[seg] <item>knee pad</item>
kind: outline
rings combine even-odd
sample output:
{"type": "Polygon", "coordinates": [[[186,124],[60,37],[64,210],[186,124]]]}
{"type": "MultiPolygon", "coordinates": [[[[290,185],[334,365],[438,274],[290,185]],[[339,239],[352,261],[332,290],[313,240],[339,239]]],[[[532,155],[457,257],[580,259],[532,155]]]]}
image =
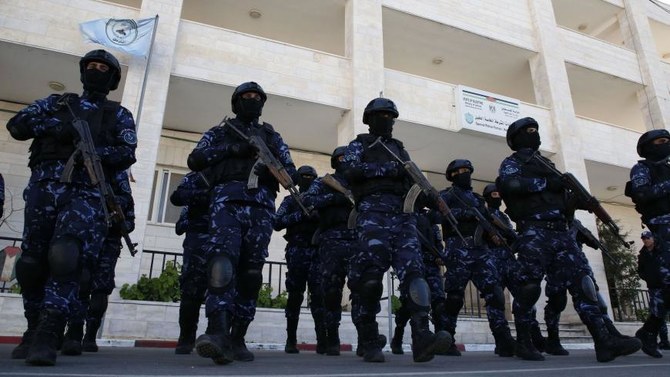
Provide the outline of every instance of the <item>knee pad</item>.
{"type": "Polygon", "coordinates": [[[601,312],[601,313],[606,315],[608,311],[608,307],[607,303],[601,293],[598,291],[596,295],[597,295],[598,306],[601,312]]]}
{"type": "Polygon", "coordinates": [[[330,289],[324,292],[324,305],[327,310],[332,311],[337,311],[341,310],[342,290],[334,288],[330,288],[330,289]]]}
{"type": "Polygon", "coordinates": [[[364,280],[360,286],[360,297],[362,305],[370,305],[377,304],[381,297],[383,290],[383,285],[381,279],[368,278],[368,280],[364,280]]]}
{"type": "Polygon", "coordinates": [[[23,253],[16,263],[15,268],[17,281],[23,291],[31,291],[43,289],[47,279],[48,279],[48,267],[45,263],[41,263],[37,258],[23,253]]]}
{"type": "Polygon", "coordinates": [[[550,309],[556,313],[561,313],[566,308],[567,304],[567,296],[566,292],[561,293],[563,294],[558,294],[547,297],[547,305],[550,309]]]}
{"type": "Polygon", "coordinates": [[[65,236],[53,242],[49,250],[48,257],[51,275],[56,282],[78,281],[80,268],[79,259],[82,247],[80,241],[73,237],[65,236]]]}
{"type": "Polygon", "coordinates": [[[464,304],[464,299],[463,295],[457,292],[448,292],[445,304],[445,310],[448,315],[453,316],[457,316],[464,304]]]}
{"type": "Polygon", "coordinates": [[[102,318],[107,309],[108,303],[108,297],[106,294],[98,293],[92,293],[88,311],[89,312],[89,316],[97,318],[102,318]]]}
{"type": "Polygon", "coordinates": [[[259,292],[262,285],[262,281],[263,277],[261,268],[253,267],[239,273],[237,286],[238,288],[238,293],[242,298],[254,300],[258,298],[259,292]]]}
{"type": "Polygon", "coordinates": [[[233,266],[231,261],[228,256],[220,255],[215,257],[209,262],[207,271],[208,277],[208,288],[210,292],[215,295],[222,294],[224,293],[232,281],[234,276],[233,266]]]}
{"type": "Polygon", "coordinates": [[[589,275],[585,275],[580,278],[578,286],[579,291],[580,289],[580,295],[589,303],[597,305],[598,301],[597,293],[593,279],[589,275]]]}
{"type": "Polygon", "coordinates": [[[299,312],[301,306],[304,299],[304,295],[300,292],[289,292],[288,295],[286,309],[289,312],[299,312]]]}
{"type": "Polygon", "coordinates": [[[490,307],[501,310],[505,311],[505,298],[503,288],[500,286],[494,286],[492,290],[492,294],[491,297],[490,302],[487,303],[490,307]]]}
{"type": "Polygon", "coordinates": [[[515,298],[522,309],[522,310],[527,311],[531,310],[539,298],[541,294],[541,288],[540,283],[535,281],[531,281],[526,283],[519,288],[519,292],[516,298],[515,298]]]}
{"type": "Polygon", "coordinates": [[[421,311],[428,311],[430,307],[431,292],[427,282],[424,278],[420,277],[414,277],[409,281],[408,294],[409,300],[414,309],[421,311]]]}

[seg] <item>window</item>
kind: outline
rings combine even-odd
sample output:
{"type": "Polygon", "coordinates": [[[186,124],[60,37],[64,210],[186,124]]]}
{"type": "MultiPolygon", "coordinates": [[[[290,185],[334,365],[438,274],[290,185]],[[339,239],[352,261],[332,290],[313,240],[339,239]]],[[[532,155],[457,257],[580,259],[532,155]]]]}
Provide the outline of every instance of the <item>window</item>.
{"type": "Polygon", "coordinates": [[[150,204],[150,221],[157,223],[164,223],[173,224],[177,222],[181,211],[181,207],[176,207],[169,202],[169,197],[179,184],[186,173],[182,171],[178,171],[166,168],[156,170],[154,175],[152,196],[150,204]]]}

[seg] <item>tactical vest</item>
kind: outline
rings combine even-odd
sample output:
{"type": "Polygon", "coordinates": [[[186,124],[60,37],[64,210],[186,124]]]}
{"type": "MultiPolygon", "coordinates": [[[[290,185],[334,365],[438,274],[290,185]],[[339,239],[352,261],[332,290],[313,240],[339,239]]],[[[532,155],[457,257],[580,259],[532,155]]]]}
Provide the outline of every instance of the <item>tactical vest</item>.
{"type": "MultiPolygon", "coordinates": [[[[567,198],[565,192],[551,192],[547,190],[538,192],[515,194],[504,193],[504,197],[507,207],[505,212],[509,215],[512,220],[516,222],[526,219],[535,214],[553,210],[557,210],[561,213],[565,214],[567,210],[567,198]]],[[[521,177],[526,178],[545,178],[536,172],[545,169],[534,160],[524,161],[519,158],[516,152],[510,157],[522,165],[521,177]]]]}
{"type": "MultiPolygon", "coordinates": [[[[319,209],[319,229],[331,229],[340,226],[346,226],[350,213],[353,207],[353,205],[349,203],[334,204],[319,209]]],[[[338,193],[334,194],[344,196],[344,194],[338,193]]]]}
{"type": "MultiPolygon", "coordinates": [[[[403,196],[407,193],[411,185],[407,178],[403,177],[372,177],[357,181],[352,182],[352,192],[357,203],[360,198],[367,196],[371,194],[385,193],[403,196]]],[[[369,134],[361,134],[355,139],[362,144],[364,149],[362,156],[361,161],[365,163],[383,163],[397,160],[381,145],[369,146],[377,140],[377,136],[369,134]]],[[[402,158],[406,155],[402,142],[394,139],[384,142],[386,146],[398,156],[402,158]]]]}
{"type": "MultiPolygon", "coordinates": [[[[253,166],[256,161],[252,156],[246,157],[233,156],[225,158],[213,168],[215,179],[217,183],[223,183],[233,181],[241,181],[246,182],[251,174],[253,166]]],[[[258,127],[252,127],[251,130],[257,134],[272,152],[269,141],[275,132],[271,125],[264,123],[258,127]]],[[[275,178],[269,173],[259,176],[258,184],[268,187],[275,192],[279,192],[279,185],[275,178]]],[[[236,143],[244,142],[243,138],[228,127],[224,126],[225,128],[224,132],[225,136],[223,146],[227,146],[236,143]]],[[[236,122],[235,126],[240,127],[239,122],[234,119],[230,122],[236,122]]]]}
{"type": "Polygon", "coordinates": [[[420,240],[422,250],[426,251],[430,251],[428,246],[435,246],[439,243],[433,230],[433,225],[427,215],[421,214],[417,216],[417,232],[423,235],[429,243],[429,245],[424,244],[425,241],[420,240]]]}
{"type": "MultiPolygon", "coordinates": [[[[88,122],[90,132],[96,146],[102,146],[113,145],[115,142],[114,133],[117,121],[116,115],[120,107],[120,103],[106,100],[103,105],[101,111],[87,113],[85,118],[81,119],[88,122]]],[[[74,141],[70,140],[66,141],[50,135],[44,137],[34,138],[29,150],[30,154],[28,167],[32,168],[42,162],[50,160],[67,160],[71,156],[75,149],[74,141]]],[[[77,116],[81,116],[80,112],[79,95],[72,93],[65,93],[68,97],[70,105],[77,116]]],[[[67,107],[63,105],[55,112],[54,117],[66,122],[71,122],[72,117],[67,107]]]]}
{"type": "MultiPolygon", "coordinates": [[[[656,217],[670,213],[670,196],[666,196],[644,203],[635,203],[635,208],[641,215],[643,222],[648,223],[648,221],[656,217]]],[[[667,163],[663,164],[656,164],[647,160],[638,161],[647,167],[650,172],[651,185],[670,180],[670,167],[667,163]]]]}

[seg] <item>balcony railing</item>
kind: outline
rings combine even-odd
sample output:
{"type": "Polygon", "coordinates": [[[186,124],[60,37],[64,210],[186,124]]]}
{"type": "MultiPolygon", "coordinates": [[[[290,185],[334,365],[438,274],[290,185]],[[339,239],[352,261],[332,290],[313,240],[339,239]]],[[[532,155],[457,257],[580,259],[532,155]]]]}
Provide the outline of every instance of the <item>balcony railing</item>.
{"type": "Polygon", "coordinates": [[[638,289],[610,289],[610,295],[612,302],[614,320],[618,322],[629,322],[644,321],[649,313],[649,294],[648,290],[638,289]]]}
{"type": "MultiPolygon", "coordinates": [[[[20,246],[22,240],[20,238],[6,237],[0,237],[0,250],[4,249],[4,248],[9,246],[18,247],[20,246]]],[[[0,293],[5,293],[10,291],[12,287],[16,284],[16,279],[9,282],[1,282],[0,287],[0,293]]]]}

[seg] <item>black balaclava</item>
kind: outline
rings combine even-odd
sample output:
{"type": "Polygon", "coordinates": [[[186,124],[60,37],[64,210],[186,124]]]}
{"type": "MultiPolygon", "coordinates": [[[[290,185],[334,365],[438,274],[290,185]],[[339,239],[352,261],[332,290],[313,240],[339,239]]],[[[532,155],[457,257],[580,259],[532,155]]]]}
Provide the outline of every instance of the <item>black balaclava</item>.
{"type": "Polygon", "coordinates": [[[300,175],[298,181],[299,190],[301,193],[307,191],[312,183],[314,181],[316,177],[311,175],[300,175]]]}
{"type": "Polygon", "coordinates": [[[241,120],[245,122],[250,122],[257,119],[261,116],[264,103],[260,98],[256,99],[246,99],[241,97],[237,100],[238,102],[238,108],[237,117],[241,120]]]}
{"type": "Polygon", "coordinates": [[[371,135],[372,134],[386,138],[392,138],[393,126],[395,122],[395,119],[391,117],[384,117],[380,116],[380,113],[374,113],[370,118],[369,127],[371,135]]]}
{"type": "Polygon", "coordinates": [[[498,209],[500,208],[502,203],[502,199],[500,197],[496,198],[489,196],[488,196],[484,198],[489,208],[494,209],[498,209]]]}
{"type": "Polygon", "coordinates": [[[516,149],[517,150],[525,148],[529,148],[537,151],[541,143],[540,136],[538,132],[528,133],[525,128],[520,132],[514,136],[513,140],[513,144],[516,149]]]}
{"type": "Polygon", "coordinates": [[[453,185],[459,187],[459,188],[468,190],[472,188],[471,183],[471,173],[472,172],[468,171],[453,176],[451,177],[452,179],[453,185]]]}
{"type": "Polygon", "coordinates": [[[114,71],[110,68],[107,72],[102,72],[97,69],[93,68],[91,69],[87,69],[84,71],[83,84],[84,90],[95,93],[104,93],[105,95],[109,93],[111,85],[113,78],[114,71]]]}
{"type": "Polygon", "coordinates": [[[647,159],[654,161],[659,161],[664,159],[670,156],[670,143],[658,144],[654,144],[651,142],[642,147],[642,155],[647,159]]]}

